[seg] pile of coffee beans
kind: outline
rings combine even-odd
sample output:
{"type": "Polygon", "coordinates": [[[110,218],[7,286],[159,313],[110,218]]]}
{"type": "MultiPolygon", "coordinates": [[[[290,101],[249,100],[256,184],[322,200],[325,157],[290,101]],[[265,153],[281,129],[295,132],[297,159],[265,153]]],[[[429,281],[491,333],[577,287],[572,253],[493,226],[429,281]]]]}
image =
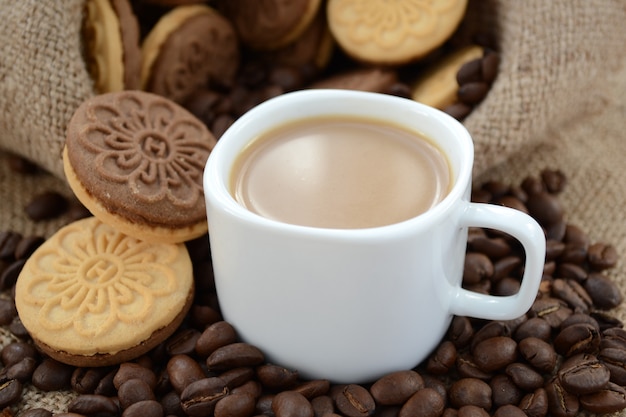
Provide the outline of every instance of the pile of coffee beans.
{"type": "MultiPolygon", "coordinates": [[[[536,177],[527,177],[518,186],[489,181],[473,191],[473,201],[507,206],[529,213],[543,226],[547,239],[546,262],[539,292],[529,312],[516,320],[494,321],[455,317],[444,339],[425,362],[413,369],[391,373],[370,384],[332,384],[325,380],[303,380],[296,371],[267,362],[261,350],[238,339],[235,329],[222,319],[213,282],[210,250],[204,237],[187,243],[197,278],[197,297],[186,319],[173,336],[147,354],[134,361],[103,368],[80,368],[64,365],[38,353],[18,317],[12,297],[15,281],[27,257],[45,240],[41,236],[25,236],[13,231],[0,231],[0,324],[13,334],[15,340],[0,351],[0,406],[8,416],[19,406],[23,417],[76,416],[198,416],[237,417],[400,416],[452,417],[497,416],[563,417],[579,415],[583,411],[602,414],[626,409],[626,333],[621,322],[609,313],[623,301],[621,291],[606,273],[619,259],[612,244],[593,242],[583,230],[565,221],[565,210],[558,197],[567,180],[559,170],[544,170],[536,177]],[[40,408],[27,410],[21,402],[29,384],[43,391],[74,391],[68,409],[61,413],[40,408]]],[[[463,281],[464,288],[492,295],[509,295],[517,292],[523,272],[524,254],[518,242],[501,232],[473,227],[469,234],[463,281]]]]}

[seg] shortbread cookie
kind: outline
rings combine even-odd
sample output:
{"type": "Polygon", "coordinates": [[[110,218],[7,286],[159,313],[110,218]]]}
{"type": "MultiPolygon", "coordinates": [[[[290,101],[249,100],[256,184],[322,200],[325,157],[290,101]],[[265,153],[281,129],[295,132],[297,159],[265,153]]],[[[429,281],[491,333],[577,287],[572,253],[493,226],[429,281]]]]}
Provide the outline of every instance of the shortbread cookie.
{"type": "Polygon", "coordinates": [[[268,0],[260,1],[238,0],[220,0],[217,6],[233,23],[242,43],[252,49],[261,50],[273,50],[287,45],[299,37],[306,29],[316,16],[321,4],[321,0],[268,0]]]}
{"type": "Polygon", "coordinates": [[[96,96],[82,103],[69,121],[63,157],[64,170],[69,184],[79,200],[100,220],[131,236],[154,242],[180,242],[192,239],[207,232],[207,224],[202,179],[205,163],[216,142],[215,138],[201,121],[179,105],[161,96],[141,91],[126,91],[96,96]]]}
{"type": "Polygon", "coordinates": [[[139,88],[140,82],[141,60],[142,56],[139,44],[139,24],[128,0],[87,0],[85,4],[85,17],[83,23],[83,37],[85,44],[85,57],[89,71],[93,79],[96,91],[102,93],[139,88]]]}
{"type": "Polygon", "coordinates": [[[412,89],[412,99],[419,102],[442,110],[458,101],[457,96],[459,85],[457,81],[457,74],[462,66],[466,63],[475,59],[480,58],[483,54],[483,48],[476,45],[471,45],[460,49],[444,57],[430,66],[415,82],[412,89]]]}
{"type": "Polygon", "coordinates": [[[370,63],[392,65],[407,63],[419,59],[444,43],[454,33],[465,13],[468,0],[427,0],[423,1],[387,0],[327,0],[327,16],[330,29],[338,43],[348,55],[358,60],[370,63]]]}
{"type": "Polygon", "coordinates": [[[191,306],[194,293],[192,264],[185,244],[152,244],[125,235],[92,217],[66,225],[44,243],[30,256],[19,276],[15,290],[15,302],[20,319],[38,347],[46,354],[61,362],[77,366],[107,366],[134,359],[161,343],[177,329],[191,306]]]}
{"type": "Polygon", "coordinates": [[[214,85],[229,87],[233,84],[240,60],[238,39],[232,24],[223,16],[211,7],[204,5],[189,5],[176,7],[161,17],[142,43],[143,61],[141,73],[142,89],[164,96],[178,103],[183,103],[198,89],[214,85]]]}

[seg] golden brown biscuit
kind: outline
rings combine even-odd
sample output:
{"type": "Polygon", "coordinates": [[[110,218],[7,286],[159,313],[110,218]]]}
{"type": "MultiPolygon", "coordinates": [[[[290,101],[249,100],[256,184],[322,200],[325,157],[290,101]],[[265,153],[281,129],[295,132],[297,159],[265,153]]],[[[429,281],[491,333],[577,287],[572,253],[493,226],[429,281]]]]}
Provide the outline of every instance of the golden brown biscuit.
{"type": "Polygon", "coordinates": [[[272,50],[285,46],[299,37],[306,29],[316,16],[321,4],[321,0],[223,0],[218,3],[217,7],[232,21],[243,44],[253,49],[262,50],[272,50]]]}
{"type": "Polygon", "coordinates": [[[236,34],[230,22],[215,10],[205,5],[190,5],[176,7],[161,17],[142,43],[143,63],[141,73],[142,89],[164,96],[178,103],[183,103],[197,90],[214,84],[228,87],[232,85],[239,65],[239,46],[236,34]]]}
{"type": "Polygon", "coordinates": [[[412,89],[412,99],[419,102],[442,110],[457,101],[457,94],[459,87],[456,77],[459,70],[465,63],[480,57],[483,55],[483,47],[472,45],[460,49],[446,56],[429,67],[415,82],[412,89]]]}
{"type": "Polygon", "coordinates": [[[422,1],[406,0],[327,0],[327,16],[330,29],[339,45],[344,49],[347,54],[360,61],[377,64],[393,65],[405,63],[421,58],[442,44],[449,38],[456,29],[465,13],[468,0],[428,0],[422,1]]]}
{"type": "Polygon", "coordinates": [[[65,173],[69,184],[79,200],[100,220],[133,237],[154,242],[180,242],[192,239],[206,233],[207,226],[202,177],[205,163],[216,141],[201,121],[179,105],[161,96],[141,91],[125,91],[96,96],[81,104],[69,122],[63,160],[65,173]]]}
{"type": "Polygon", "coordinates": [[[94,81],[95,87],[98,92],[103,93],[138,88],[140,84],[141,54],[139,43],[139,24],[128,0],[87,0],[85,4],[85,17],[83,23],[83,38],[85,42],[85,52],[88,69],[94,81]]]}
{"type": "Polygon", "coordinates": [[[66,225],[44,243],[30,256],[18,278],[15,291],[15,301],[20,319],[39,348],[54,359],[76,366],[102,366],[111,365],[136,358],[159,344],[175,331],[191,306],[194,292],[194,285],[191,260],[184,244],[151,244],[122,234],[93,217],[66,225]]]}

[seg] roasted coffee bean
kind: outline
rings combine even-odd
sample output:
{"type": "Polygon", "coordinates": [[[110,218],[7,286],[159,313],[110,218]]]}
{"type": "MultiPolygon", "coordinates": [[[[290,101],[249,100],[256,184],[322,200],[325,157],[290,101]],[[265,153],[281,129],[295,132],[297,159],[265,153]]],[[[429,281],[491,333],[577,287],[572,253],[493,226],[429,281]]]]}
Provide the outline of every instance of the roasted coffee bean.
{"type": "Polygon", "coordinates": [[[502,336],[507,337],[511,335],[511,329],[508,323],[503,321],[491,321],[486,324],[477,331],[471,341],[470,347],[473,352],[477,345],[486,340],[491,338],[496,337],[502,336]]]}
{"type": "Polygon", "coordinates": [[[412,94],[412,89],[407,83],[397,82],[392,84],[392,85],[385,89],[384,93],[386,94],[404,98],[411,98],[412,94]]]}
{"type": "Polygon", "coordinates": [[[31,357],[26,357],[18,362],[6,368],[2,371],[8,379],[15,379],[23,383],[29,382],[31,379],[35,369],[37,367],[38,363],[36,359],[31,357]]]}
{"type": "Polygon", "coordinates": [[[314,410],[312,404],[303,395],[293,391],[282,391],[274,396],[271,405],[271,409],[276,417],[314,417],[314,410]]]}
{"type": "Polygon", "coordinates": [[[43,391],[57,391],[70,388],[71,384],[71,379],[74,368],[70,366],[49,358],[46,358],[40,363],[34,371],[32,377],[32,384],[43,391]]]}
{"type": "Polygon", "coordinates": [[[385,375],[372,384],[370,388],[370,392],[377,404],[384,405],[400,405],[407,401],[411,396],[424,387],[424,381],[420,374],[412,370],[406,370],[404,371],[398,371],[385,375]]]}
{"type": "Polygon", "coordinates": [[[608,277],[600,273],[590,273],[584,283],[584,288],[592,299],[595,306],[601,309],[609,310],[618,306],[622,303],[623,297],[620,288],[608,277]]]}
{"type": "Polygon", "coordinates": [[[610,382],[606,387],[594,393],[583,395],[580,398],[580,404],[584,409],[593,413],[606,414],[617,412],[626,408],[626,389],[622,386],[610,382]]]}
{"type": "Polygon", "coordinates": [[[587,256],[587,247],[581,246],[578,244],[566,244],[563,252],[559,259],[563,263],[573,264],[578,265],[583,265],[586,260],[587,256]]]}
{"type": "Polygon", "coordinates": [[[191,416],[204,416],[212,414],[218,401],[229,394],[229,390],[224,381],[216,377],[212,377],[199,380],[192,383],[187,386],[180,396],[181,406],[185,413],[191,416]]]}
{"type": "Polygon", "coordinates": [[[247,417],[252,416],[255,410],[256,402],[254,397],[250,395],[242,393],[231,394],[219,400],[215,406],[214,417],[247,417]]]}
{"type": "Polygon", "coordinates": [[[55,191],[47,191],[33,197],[24,209],[25,213],[34,221],[38,221],[56,218],[66,211],[68,202],[65,196],[55,191]]]}
{"type": "Polygon", "coordinates": [[[540,172],[540,176],[545,186],[547,191],[553,194],[557,194],[563,191],[567,183],[567,179],[565,175],[562,171],[553,169],[545,169],[540,172]]]}
{"type": "Polygon", "coordinates": [[[256,399],[257,399],[262,395],[263,391],[263,387],[257,380],[251,380],[230,390],[231,393],[240,393],[247,394],[251,396],[256,399]]]}
{"type": "Polygon", "coordinates": [[[256,367],[256,376],[263,386],[271,390],[287,390],[293,388],[298,379],[298,372],[283,367],[278,365],[270,364],[264,364],[256,367]]]}
{"type": "Polygon", "coordinates": [[[217,349],[236,342],[237,340],[237,335],[232,325],[225,321],[219,321],[212,324],[204,330],[196,342],[195,350],[197,354],[204,358],[207,357],[217,349]]]}
{"type": "Polygon", "coordinates": [[[45,238],[41,236],[24,236],[18,243],[15,249],[14,255],[15,259],[25,259],[29,257],[41,244],[45,242],[45,238]]]}
{"type": "Polygon", "coordinates": [[[515,331],[513,337],[518,342],[528,337],[535,337],[541,339],[545,341],[549,341],[551,337],[552,328],[548,322],[542,318],[538,317],[534,317],[529,319],[520,325],[515,331]]]}
{"type": "Polygon", "coordinates": [[[0,407],[3,408],[14,404],[18,402],[21,398],[23,387],[22,383],[15,379],[5,379],[0,381],[0,407]]]}
{"type": "Polygon", "coordinates": [[[493,417],[529,417],[523,410],[516,406],[511,404],[507,404],[501,406],[494,412],[493,417]]]}
{"type": "Polygon", "coordinates": [[[111,398],[99,395],[85,394],[86,395],[81,395],[72,400],[68,406],[68,412],[86,415],[96,415],[104,417],[112,416],[113,417],[118,415],[119,410],[117,405],[111,398]]]}
{"type": "Polygon", "coordinates": [[[488,410],[492,407],[492,390],[488,383],[476,378],[462,378],[454,382],[453,382],[448,391],[450,403],[456,408],[460,408],[466,405],[473,405],[488,410]]]}
{"type": "Polygon", "coordinates": [[[537,370],[541,372],[550,373],[554,368],[557,361],[557,355],[552,345],[540,339],[532,337],[528,337],[519,342],[518,347],[521,356],[537,370]]]}
{"type": "Polygon", "coordinates": [[[97,385],[93,392],[93,394],[101,395],[110,396],[116,395],[117,390],[114,384],[114,378],[117,372],[117,369],[113,369],[107,373],[97,385]]]}
{"type": "Polygon", "coordinates": [[[573,263],[564,262],[560,262],[557,268],[556,273],[559,277],[568,279],[572,279],[578,282],[583,282],[587,279],[588,275],[588,271],[581,266],[573,263]]]}
{"type": "Polygon", "coordinates": [[[469,244],[472,251],[484,254],[494,261],[503,257],[510,255],[512,250],[510,245],[503,237],[490,237],[485,236],[481,237],[475,237],[469,244]]]}
{"type": "Polygon", "coordinates": [[[494,269],[493,275],[491,277],[492,281],[499,281],[504,278],[510,276],[517,269],[522,265],[522,259],[518,256],[507,256],[500,259],[493,263],[494,269]]]}
{"type": "Polygon", "coordinates": [[[0,290],[5,290],[9,289],[14,286],[25,263],[26,263],[26,259],[20,259],[10,263],[0,274],[0,290]]]}
{"type": "Polygon", "coordinates": [[[513,295],[518,293],[521,285],[520,281],[516,279],[508,277],[505,277],[497,282],[493,288],[492,295],[501,296],[508,296],[513,295]]]}
{"type": "Polygon", "coordinates": [[[449,327],[446,335],[447,339],[451,341],[458,349],[465,347],[469,343],[472,338],[474,334],[474,330],[470,320],[464,316],[454,316],[449,327]]]}
{"type": "Polygon", "coordinates": [[[555,417],[572,417],[576,416],[580,408],[579,400],[577,396],[568,392],[564,389],[559,380],[555,375],[546,385],[545,389],[548,401],[548,409],[550,414],[555,417]]]}
{"type": "Polygon", "coordinates": [[[491,278],[494,272],[494,266],[489,257],[481,253],[473,252],[468,252],[465,257],[463,276],[463,282],[467,284],[474,284],[479,282],[483,279],[491,278]]]}
{"type": "Polygon", "coordinates": [[[26,340],[31,336],[27,330],[24,326],[18,314],[11,322],[8,327],[11,333],[18,338],[24,340],[26,340]]]}
{"type": "Polygon", "coordinates": [[[531,317],[537,317],[542,318],[553,328],[559,328],[562,322],[568,317],[574,313],[563,300],[551,297],[538,298],[532,305],[529,313],[531,317]]]}
{"type": "Polygon", "coordinates": [[[553,343],[556,352],[566,357],[569,357],[581,353],[589,353],[597,351],[600,345],[600,334],[598,329],[591,324],[583,323],[578,323],[563,328],[554,339],[553,343]]]}
{"type": "Polygon", "coordinates": [[[516,361],[518,356],[517,347],[517,343],[512,338],[503,336],[497,336],[485,340],[479,343],[472,351],[474,361],[479,368],[486,372],[492,372],[504,368],[508,365],[516,361]]]}
{"type": "Polygon", "coordinates": [[[424,388],[431,388],[438,392],[447,404],[448,395],[447,390],[448,386],[442,379],[446,377],[441,378],[441,379],[435,376],[426,373],[421,374],[424,384],[424,388]]]}
{"type": "Polygon", "coordinates": [[[609,383],[610,377],[610,371],[605,365],[601,363],[595,355],[587,354],[577,354],[566,360],[561,366],[558,372],[558,376],[562,387],[571,393],[578,395],[593,393],[602,389],[609,383]]]}
{"type": "Polygon", "coordinates": [[[521,183],[521,188],[526,192],[529,197],[532,195],[545,191],[545,185],[541,179],[534,177],[530,176],[523,179],[521,183]]]}
{"type": "Polygon", "coordinates": [[[495,79],[497,75],[500,61],[500,57],[499,54],[493,51],[486,52],[481,61],[482,77],[484,81],[488,83],[492,83],[495,79]]]}
{"type": "Polygon", "coordinates": [[[122,417],[164,417],[164,410],[162,406],[158,401],[152,400],[148,400],[135,403],[130,406],[122,412],[122,417]]]}
{"type": "Polygon", "coordinates": [[[353,384],[349,384],[342,388],[335,397],[335,404],[340,413],[348,417],[362,417],[372,415],[375,409],[375,403],[374,399],[368,390],[361,385],[353,384]]]}
{"type": "MultiPolygon", "coordinates": [[[[209,326],[217,322],[222,320],[220,313],[215,309],[207,305],[198,305],[196,304],[191,307],[189,315],[191,324],[195,327],[205,329],[209,326]]],[[[196,276],[201,276],[206,277],[207,275],[206,271],[200,274],[193,273],[196,276]]],[[[206,262],[208,269],[212,268],[211,262],[206,262]]],[[[196,341],[196,353],[200,354],[198,351],[198,341],[196,341]]],[[[202,291],[215,291],[213,290],[205,289],[202,291]]],[[[205,358],[208,354],[201,355],[205,358]]],[[[197,261],[194,266],[197,267],[198,263],[197,261]]],[[[198,340],[202,339],[202,334],[201,336],[198,340]]]]}
{"type": "Polygon", "coordinates": [[[273,401],[276,394],[272,393],[266,393],[257,398],[255,409],[256,415],[274,416],[274,413],[272,409],[273,401]]]}
{"type": "Polygon", "coordinates": [[[466,405],[459,408],[457,412],[457,417],[489,417],[489,413],[481,407],[473,405],[466,405]]]}
{"type": "Polygon", "coordinates": [[[470,114],[472,110],[472,106],[465,104],[466,103],[457,102],[445,107],[443,111],[452,117],[458,120],[462,120],[470,114]]]}
{"type": "Polygon", "coordinates": [[[445,407],[445,401],[436,390],[429,388],[424,388],[419,390],[410,396],[407,401],[403,404],[398,413],[398,417],[411,417],[415,416],[432,417],[440,417],[445,407]]]}
{"type": "Polygon", "coordinates": [[[234,368],[219,374],[220,379],[222,379],[231,390],[244,384],[252,380],[255,375],[254,369],[250,367],[241,367],[239,368],[234,368]]]}
{"type": "Polygon", "coordinates": [[[334,413],[334,403],[331,397],[327,395],[322,395],[314,398],[310,400],[311,404],[313,408],[314,414],[315,417],[319,417],[333,413],[334,413]]]}
{"type": "Polygon", "coordinates": [[[19,417],[52,417],[53,413],[50,411],[44,408],[32,408],[22,412],[19,417]]]}
{"type": "Polygon", "coordinates": [[[576,324],[586,324],[591,326],[599,332],[600,332],[600,327],[597,321],[592,317],[588,314],[579,313],[575,313],[563,321],[561,324],[560,331],[567,327],[576,324]]]}
{"type": "Polygon", "coordinates": [[[318,396],[328,394],[330,387],[330,381],[323,379],[316,379],[303,382],[294,387],[292,390],[298,392],[303,395],[310,400],[318,396]]]}
{"type": "Polygon", "coordinates": [[[620,328],[610,328],[602,331],[602,335],[600,347],[601,349],[608,348],[613,348],[622,349],[626,350],[626,329],[620,328]]]}
{"type": "Polygon", "coordinates": [[[598,357],[605,365],[609,370],[611,375],[610,380],[615,383],[626,387],[626,349],[620,348],[604,348],[599,351],[598,357]]]}
{"type": "Polygon", "coordinates": [[[519,404],[519,408],[523,410],[527,415],[529,417],[545,417],[548,412],[548,396],[546,390],[543,388],[538,388],[533,392],[528,394],[523,397],[519,404]]]}
{"type": "Polygon", "coordinates": [[[444,341],[439,344],[434,353],[429,356],[426,365],[426,370],[430,373],[436,375],[446,374],[455,365],[457,356],[457,349],[451,341],[444,341]]]}
{"type": "Polygon", "coordinates": [[[284,91],[292,91],[299,88],[303,86],[304,81],[301,73],[297,69],[290,67],[284,66],[280,66],[271,69],[268,78],[270,83],[280,86],[284,91]]]}
{"type": "Polygon", "coordinates": [[[123,410],[133,404],[141,401],[152,400],[156,400],[153,390],[145,381],[135,378],[134,379],[130,379],[121,384],[118,390],[117,397],[123,410]]]}
{"type": "Polygon", "coordinates": [[[612,328],[621,328],[625,325],[622,321],[613,315],[607,312],[598,310],[594,310],[588,314],[595,319],[600,327],[600,330],[603,331],[612,328]]]}
{"type": "Polygon", "coordinates": [[[127,362],[120,365],[113,379],[113,383],[116,389],[118,389],[125,382],[131,379],[140,379],[144,381],[153,389],[157,384],[157,377],[153,370],[140,365],[136,363],[127,362]]]}
{"type": "Polygon", "coordinates": [[[542,375],[526,364],[522,363],[512,363],[506,367],[505,372],[511,379],[515,385],[525,391],[533,391],[543,386],[544,380],[542,375]]]}
{"type": "Polygon", "coordinates": [[[517,404],[523,396],[523,392],[512,380],[512,379],[505,374],[496,374],[489,382],[492,392],[492,407],[497,408],[506,404],[517,404]]]}
{"type": "Polygon", "coordinates": [[[528,210],[524,202],[517,198],[511,195],[505,195],[493,201],[492,204],[494,204],[506,207],[512,208],[527,214],[528,210]]]}
{"type": "Polygon", "coordinates": [[[178,331],[165,341],[165,348],[167,353],[172,356],[177,355],[189,355],[194,353],[195,349],[196,343],[201,334],[198,330],[191,328],[186,328],[178,331]]]}
{"type": "Polygon", "coordinates": [[[23,360],[25,358],[31,358],[36,359],[38,356],[37,350],[35,348],[31,343],[21,342],[19,341],[10,343],[4,347],[0,353],[0,357],[4,365],[8,367],[23,360]]]}
{"type": "Polygon", "coordinates": [[[197,381],[206,377],[204,371],[199,363],[188,355],[180,354],[171,357],[167,363],[166,369],[169,376],[169,380],[174,390],[180,394],[190,383],[197,381]]]}
{"type": "Polygon", "coordinates": [[[15,260],[15,251],[17,246],[23,237],[20,233],[11,231],[0,231],[0,260],[7,260],[11,261],[15,260]]]}
{"type": "Polygon", "coordinates": [[[546,244],[546,261],[553,261],[561,256],[565,249],[565,244],[558,240],[551,239],[547,239],[546,244]]]}
{"type": "Polygon", "coordinates": [[[103,367],[89,368],[78,367],[72,372],[71,382],[71,386],[74,391],[80,394],[93,394],[99,384],[105,376],[110,372],[110,368],[103,367]]]}
{"type": "Polygon", "coordinates": [[[488,190],[492,196],[492,200],[495,200],[510,193],[511,189],[510,185],[502,181],[495,180],[491,180],[483,183],[482,188],[488,190]]]}
{"type": "Polygon", "coordinates": [[[552,283],[552,291],[553,295],[566,302],[573,310],[584,313],[588,313],[593,304],[593,301],[585,289],[577,281],[570,279],[555,279],[552,283]]]}
{"type": "Polygon", "coordinates": [[[482,70],[482,58],[477,58],[464,63],[457,72],[456,77],[457,83],[460,85],[470,82],[483,81],[482,70]]]}
{"type": "Polygon", "coordinates": [[[11,299],[4,298],[0,298],[0,325],[3,326],[10,324],[17,315],[17,312],[14,301],[11,299]]]}
{"type": "Polygon", "coordinates": [[[540,192],[529,195],[529,198],[526,204],[529,214],[539,222],[543,226],[547,226],[561,222],[563,220],[564,210],[560,200],[555,196],[547,192],[540,192]]]}
{"type": "Polygon", "coordinates": [[[489,380],[493,376],[492,373],[486,372],[481,369],[475,362],[473,358],[469,352],[463,352],[458,355],[456,363],[456,369],[460,376],[464,378],[475,378],[483,380],[489,380]]]}
{"type": "Polygon", "coordinates": [[[264,355],[257,347],[243,342],[237,342],[218,348],[210,354],[206,361],[208,368],[212,371],[221,371],[238,367],[255,366],[259,365],[264,362],[264,355]]]}
{"type": "Polygon", "coordinates": [[[172,416],[183,417],[186,415],[182,408],[179,394],[174,391],[170,391],[162,396],[160,399],[160,403],[163,409],[165,416],[172,416]]]}
{"type": "Polygon", "coordinates": [[[588,261],[592,269],[600,271],[614,267],[618,260],[618,256],[616,248],[612,245],[601,243],[595,243],[590,245],[587,252],[588,261]]]}
{"type": "Polygon", "coordinates": [[[476,104],[481,102],[485,97],[489,91],[489,84],[482,81],[475,81],[473,82],[466,83],[460,86],[457,92],[457,98],[462,102],[468,104],[476,104]]]}

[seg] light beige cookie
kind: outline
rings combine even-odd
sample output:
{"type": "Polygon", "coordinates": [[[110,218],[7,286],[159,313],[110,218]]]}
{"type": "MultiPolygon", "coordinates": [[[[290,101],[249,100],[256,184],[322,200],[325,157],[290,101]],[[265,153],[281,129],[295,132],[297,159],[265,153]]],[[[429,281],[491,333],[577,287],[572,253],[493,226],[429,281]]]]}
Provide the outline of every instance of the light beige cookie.
{"type": "Polygon", "coordinates": [[[432,64],[414,83],[412,89],[412,99],[419,102],[442,110],[457,101],[457,94],[459,87],[456,77],[459,70],[466,62],[482,57],[484,52],[482,47],[476,45],[472,45],[460,49],[446,56],[432,64]]]}
{"type": "Polygon", "coordinates": [[[232,24],[223,16],[211,7],[200,4],[176,7],[162,16],[148,34],[142,43],[143,63],[141,71],[141,81],[142,89],[168,98],[178,103],[183,103],[200,88],[205,88],[213,85],[231,87],[238,69],[240,60],[238,39],[232,24]]]}
{"type": "Polygon", "coordinates": [[[145,353],[163,341],[177,329],[191,306],[194,293],[192,264],[185,244],[154,244],[138,240],[123,234],[92,217],[66,225],[45,242],[29,257],[18,278],[15,290],[15,303],[21,321],[37,345],[44,353],[61,362],[77,366],[105,366],[131,360],[145,353]]]}
{"type": "Polygon", "coordinates": [[[82,31],[85,48],[85,57],[88,69],[92,77],[96,91],[102,93],[139,88],[142,56],[139,44],[139,25],[136,17],[128,0],[86,0],[85,5],[85,14],[82,31]]]}
{"type": "Polygon", "coordinates": [[[330,29],[338,43],[348,55],[358,60],[375,64],[395,65],[409,62],[421,58],[444,43],[456,29],[465,13],[468,0],[327,0],[327,17],[330,29]]]}
{"type": "Polygon", "coordinates": [[[179,105],[161,96],[141,91],[124,91],[95,96],[82,103],[69,121],[63,157],[64,171],[70,186],[83,205],[102,221],[131,236],[156,243],[188,241],[207,232],[207,225],[202,176],[205,164],[216,140],[201,121],[179,105]]]}

